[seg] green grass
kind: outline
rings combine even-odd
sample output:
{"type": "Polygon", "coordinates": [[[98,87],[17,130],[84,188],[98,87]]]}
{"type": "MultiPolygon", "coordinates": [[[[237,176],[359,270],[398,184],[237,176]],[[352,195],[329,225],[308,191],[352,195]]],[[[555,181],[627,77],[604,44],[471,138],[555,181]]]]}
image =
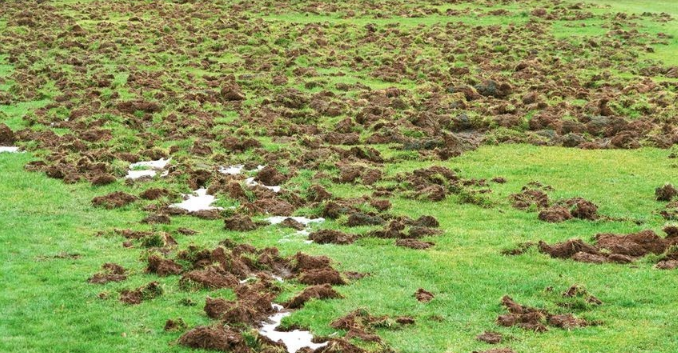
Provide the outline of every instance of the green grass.
{"type": "MultiPolygon", "coordinates": [[[[379,334],[399,352],[469,351],[486,347],[473,338],[484,330],[497,330],[513,338],[508,344],[520,352],[617,352],[631,349],[635,352],[669,352],[678,343],[677,324],[673,319],[678,312],[678,299],[672,294],[677,283],[671,273],[657,270],[644,262],[636,266],[593,265],[554,260],[533,251],[517,257],[503,257],[499,251],[524,241],[560,241],[575,237],[587,239],[598,232],[629,232],[648,228],[659,230],[665,222],[651,213],[662,205],[652,199],[654,187],[675,179],[675,166],[666,159],[667,151],[648,149],[637,151],[588,151],[515,145],[482,148],[442,165],[460,169],[465,176],[483,177],[504,176],[509,182],[496,188],[491,198],[499,206],[489,209],[457,204],[453,198],[437,203],[395,199],[394,212],[415,217],[428,213],[439,219],[446,234],[433,240],[438,244],[430,251],[416,251],[393,247],[390,240],[364,239],[351,246],[307,245],[292,231],[271,226],[248,234],[223,231],[221,223],[182,217],[160,229],[171,230],[184,225],[201,231],[198,236],[177,238],[181,248],[190,243],[211,246],[226,238],[262,246],[276,245],[285,256],[300,251],[328,255],[337,261],[341,270],[368,272],[373,275],[339,290],[346,299],[312,302],[289,319],[323,336],[334,332],[327,324],[356,307],[367,307],[373,314],[412,315],[418,324],[397,331],[379,330],[379,334]],[[506,293],[525,305],[554,307],[542,291],[552,285],[558,293],[573,284],[583,285],[602,300],[605,305],[579,315],[604,322],[601,326],[566,331],[554,329],[544,335],[497,327],[493,322],[500,312],[499,299],[506,293]],[[554,198],[581,196],[600,204],[602,214],[641,220],[647,223],[572,221],[556,225],[537,221],[535,213],[517,211],[508,206],[507,196],[534,179],[555,187],[554,198]],[[429,304],[420,304],[411,296],[419,286],[433,292],[437,298],[429,304]],[[442,323],[431,319],[434,315],[442,317],[442,323]]],[[[134,207],[113,211],[93,209],[89,202],[92,197],[113,190],[116,186],[96,188],[81,184],[67,185],[21,168],[31,157],[27,154],[1,154],[0,163],[4,179],[0,186],[1,271],[5,287],[14,289],[0,294],[3,315],[0,321],[1,351],[183,351],[173,344],[179,334],[162,332],[165,320],[181,316],[190,326],[209,322],[200,309],[207,292],[184,292],[176,286],[176,277],[160,278],[143,273],[142,250],[122,248],[120,236],[96,236],[97,231],[131,227],[144,215],[134,207]],[[167,294],[137,306],[127,306],[116,301],[118,289],[134,288],[152,280],[163,282],[167,294]],[[101,286],[85,282],[105,262],[116,262],[131,270],[129,281],[101,286]],[[78,259],[50,258],[63,252],[80,254],[78,259]],[[179,300],[192,297],[198,307],[181,307],[179,300]],[[104,290],[112,296],[107,300],[99,299],[97,295],[104,290]]],[[[399,165],[398,171],[425,166],[425,162],[399,165]]],[[[298,287],[287,283],[285,297],[298,287]]]]}

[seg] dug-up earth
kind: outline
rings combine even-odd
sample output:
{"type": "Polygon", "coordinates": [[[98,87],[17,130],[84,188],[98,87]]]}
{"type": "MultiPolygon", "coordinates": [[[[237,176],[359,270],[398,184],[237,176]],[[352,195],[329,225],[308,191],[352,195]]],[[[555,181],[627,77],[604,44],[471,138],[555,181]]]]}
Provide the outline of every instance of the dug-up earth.
{"type": "Polygon", "coordinates": [[[369,1],[67,1],[5,1],[0,3],[0,229],[3,292],[0,296],[0,352],[192,352],[196,351],[339,353],[370,352],[678,352],[678,232],[677,145],[678,135],[678,5],[660,0],[653,4],[527,0],[369,1]]]}

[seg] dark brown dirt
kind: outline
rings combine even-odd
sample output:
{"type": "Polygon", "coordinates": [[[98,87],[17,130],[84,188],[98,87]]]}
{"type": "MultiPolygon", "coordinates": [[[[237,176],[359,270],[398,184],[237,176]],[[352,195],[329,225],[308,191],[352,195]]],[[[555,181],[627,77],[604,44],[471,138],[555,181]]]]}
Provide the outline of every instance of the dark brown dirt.
{"type": "Polygon", "coordinates": [[[419,288],[415,293],[414,295],[416,299],[420,302],[429,302],[435,298],[435,296],[431,293],[423,289],[424,288],[419,288]]]}
{"type": "Polygon", "coordinates": [[[133,305],[139,304],[143,301],[153,299],[163,294],[163,290],[158,282],[151,282],[146,285],[133,290],[122,290],[120,293],[120,301],[126,304],[133,305]]]}
{"type": "Polygon", "coordinates": [[[475,351],[472,353],[516,353],[515,351],[509,348],[493,348],[488,350],[482,351],[475,351]]]}
{"type": "Polygon", "coordinates": [[[385,222],[384,219],[376,215],[371,215],[366,213],[358,212],[354,212],[348,217],[347,224],[350,227],[362,226],[379,225],[383,224],[385,222]]]}
{"type": "Polygon", "coordinates": [[[257,173],[255,180],[267,186],[277,186],[282,184],[289,178],[278,171],[278,170],[271,166],[267,166],[257,173]]]}
{"type": "Polygon", "coordinates": [[[485,331],[484,333],[477,336],[476,339],[483,342],[491,344],[496,344],[501,343],[502,339],[503,339],[503,335],[500,333],[489,331],[485,331]]]}
{"type": "Polygon", "coordinates": [[[232,274],[218,267],[209,267],[203,270],[195,270],[185,273],[182,277],[180,283],[183,286],[190,288],[192,283],[198,284],[202,287],[209,289],[230,288],[234,288],[239,284],[239,280],[232,274]]]}
{"type": "Polygon", "coordinates": [[[183,269],[181,265],[170,259],[164,259],[157,255],[153,255],[148,258],[148,264],[146,270],[147,273],[154,273],[160,276],[177,275],[182,273],[183,269]]]}
{"type": "Polygon", "coordinates": [[[302,223],[297,221],[292,218],[286,218],[280,224],[281,226],[294,229],[297,230],[301,230],[305,229],[305,225],[302,223]]]}
{"type": "Polygon", "coordinates": [[[182,318],[179,318],[175,320],[169,319],[167,320],[164,327],[164,331],[169,332],[182,331],[184,330],[188,327],[182,318]]]}
{"type": "Polygon", "coordinates": [[[338,271],[331,268],[321,268],[319,269],[313,269],[304,271],[300,274],[299,278],[299,282],[304,284],[311,285],[321,285],[325,284],[334,285],[343,285],[347,284],[338,271]]]}
{"type": "Polygon", "coordinates": [[[103,207],[107,209],[119,208],[130,204],[136,201],[137,197],[126,193],[117,191],[103,196],[99,196],[92,199],[92,204],[96,207],[103,207]]]}
{"type": "Polygon", "coordinates": [[[343,296],[337,292],[328,284],[318,285],[305,288],[303,291],[295,296],[283,305],[287,308],[293,309],[297,309],[303,307],[305,303],[312,299],[334,299],[343,298],[343,296]]]}
{"type": "Polygon", "coordinates": [[[367,351],[359,347],[354,345],[343,339],[333,339],[327,342],[329,343],[325,346],[317,349],[312,353],[367,353],[367,351]]]}
{"type": "Polygon", "coordinates": [[[330,258],[323,256],[313,256],[298,252],[294,257],[294,265],[293,269],[297,272],[300,272],[305,270],[318,269],[330,267],[330,258]]]}
{"type": "Polygon", "coordinates": [[[313,202],[321,202],[323,201],[332,199],[332,195],[323,187],[319,185],[313,185],[308,189],[307,194],[307,200],[313,202]]]}
{"type": "Polygon", "coordinates": [[[170,194],[169,190],[162,188],[149,188],[143,192],[139,195],[142,199],[149,200],[156,200],[163,197],[169,196],[170,194]]]}
{"type": "Polygon", "coordinates": [[[257,224],[254,223],[250,217],[243,215],[235,215],[231,217],[226,219],[225,220],[225,229],[233,231],[238,231],[242,232],[255,230],[257,228],[257,224]]]}
{"type": "Polygon", "coordinates": [[[150,224],[170,224],[171,220],[169,216],[165,214],[151,214],[142,220],[141,223],[150,224]]]}
{"type": "Polygon", "coordinates": [[[0,123],[0,146],[12,146],[15,144],[16,140],[15,134],[13,132],[7,125],[0,123]]]}
{"type": "Polygon", "coordinates": [[[544,310],[522,306],[514,301],[508,296],[504,296],[502,299],[502,304],[509,312],[509,314],[501,315],[497,318],[497,322],[499,325],[508,327],[513,326],[518,326],[527,330],[532,330],[536,332],[546,332],[548,329],[545,324],[548,314],[549,313],[544,310]]]}
{"type": "Polygon", "coordinates": [[[547,194],[543,191],[524,187],[521,193],[511,195],[511,199],[513,207],[519,209],[523,210],[528,209],[533,206],[539,209],[546,208],[549,206],[549,198],[547,194]]]}
{"type": "Polygon", "coordinates": [[[101,186],[111,184],[117,181],[116,177],[110,174],[106,173],[102,174],[98,174],[90,178],[91,184],[95,186],[101,186]]]}
{"type": "Polygon", "coordinates": [[[425,242],[414,239],[400,239],[396,240],[396,245],[401,247],[405,247],[418,250],[427,249],[435,245],[435,243],[431,242],[425,242]]]}
{"type": "MultiPolygon", "coordinates": [[[[357,338],[364,341],[381,342],[381,338],[377,335],[373,333],[374,329],[380,327],[388,327],[395,328],[399,327],[389,323],[394,321],[387,316],[371,316],[366,310],[358,309],[334,321],[330,325],[332,328],[344,330],[348,331],[345,337],[346,339],[357,338]]],[[[413,321],[411,317],[400,317],[395,319],[395,323],[399,325],[406,325],[413,324],[413,321]]]]}
{"type": "Polygon", "coordinates": [[[565,221],[574,218],[570,212],[567,208],[560,206],[553,206],[548,208],[541,211],[538,216],[540,220],[552,223],[557,223],[565,221]]]}
{"type": "Polygon", "coordinates": [[[308,237],[310,241],[311,240],[319,244],[338,244],[343,245],[350,244],[354,242],[356,237],[353,235],[344,233],[339,231],[327,229],[323,229],[310,233],[308,237]]]}
{"type": "Polygon", "coordinates": [[[671,184],[665,184],[665,185],[656,189],[655,192],[656,200],[659,201],[670,201],[677,196],[678,196],[678,190],[671,184]]]}
{"type": "Polygon", "coordinates": [[[437,219],[431,216],[421,216],[411,224],[413,226],[435,228],[439,227],[439,223],[437,219]]]}
{"type": "Polygon", "coordinates": [[[581,198],[573,198],[571,199],[565,200],[565,204],[570,210],[571,215],[575,218],[586,220],[595,220],[599,218],[598,211],[598,206],[592,202],[581,198]]]}
{"type": "Polygon", "coordinates": [[[103,272],[97,273],[88,279],[88,283],[99,284],[104,284],[110,282],[117,282],[126,280],[125,269],[121,266],[113,263],[107,263],[102,266],[103,272]]]}
{"type": "Polygon", "coordinates": [[[245,340],[240,333],[230,328],[222,326],[217,326],[211,327],[201,326],[190,330],[184,334],[179,339],[179,343],[184,346],[197,349],[214,350],[225,352],[242,353],[248,353],[253,351],[247,345],[245,340]]]}

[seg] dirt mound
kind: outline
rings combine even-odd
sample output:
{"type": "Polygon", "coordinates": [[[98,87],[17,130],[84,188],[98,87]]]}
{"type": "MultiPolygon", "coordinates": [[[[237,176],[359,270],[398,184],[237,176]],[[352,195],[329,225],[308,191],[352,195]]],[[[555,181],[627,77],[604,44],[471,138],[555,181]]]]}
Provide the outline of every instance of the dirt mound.
{"type": "Polygon", "coordinates": [[[130,204],[136,201],[138,197],[122,192],[118,191],[103,196],[99,196],[92,199],[92,204],[96,207],[103,207],[107,209],[119,208],[130,204]]]}
{"type": "Polygon", "coordinates": [[[517,326],[528,330],[532,330],[536,332],[542,332],[549,331],[545,324],[548,313],[544,310],[523,306],[517,303],[510,296],[503,296],[501,303],[509,312],[509,314],[501,315],[497,318],[497,322],[499,325],[508,327],[513,326],[517,326]]]}
{"type": "Polygon", "coordinates": [[[539,250],[544,253],[548,253],[551,257],[558,258],[570,258],[576,254],[582,252],[592,254],[597,254],[598,250],[593,246],[586,243],[579,239],[575,239],[573,240],[569,240],[563,243],[559,243],[551,246],[542,241],[539,242],[539,250]]]}
{"type": "Polygon", "coordinates": [[[432,293],[427,291],[422,288],[419,288],[415,293],[414,295],[416,299],[420,302],[429,302],[435,298],[435,297],[432,293]]]}
{"type": "Polygon", "coordinates": [[[485,331],[484,333],[477,336],[476,339],[479,341],[485,342],[491,344],[496,344],[501,343],[502,339],[503,339],[503,335],[500,333],[489,331],[485,331]]]}
{"type": "Polygon", "coordinates": [[[110,282],[117,282],[126,280],[125,270],[122,266],[112,263],[107,263],[102,266],[103,272],[94,274],[93,276],[88,279],[88,283],[99,284],[104,284],[110,282]]]}
{"type": "Polygon", "coordinates": [[[435,228],[439,227],[439,223],[437,219],[431,216],[421,216],[410,225],[422,227],[435,228]]]}
{"type": "Polygon", "coordinates": [[[301,231],[307,227],[302,223],[293,219],[294,218],[285,218],[280,224],[281,226],[301,231]]]}
{"type": "Polygon", "coordinates": [[[538,216],[540,220],[552,223],[557,223],[565,221],[574,218],[570,212],[567,208],[560,206],[553,206],[548,208],[541,211],[538,216]]]}
{"type": "Polygon", "coordinates": [[[255,179],[256,181],[260,182],[264,185],[269,186],[277,186],[282,184],[289,178],[278,171],[278,170],[271,166],[267,166],[259,171],[255,179]]]}
{"type": "Polygon", "coordinates": [[[152,214],[144,218],[141,222],[141,223],[148,224],[170,224],[171,220],[169,216],[165,214],[159,213],[157,214],[152,214]]]}
{"type": "Polygon", "coordinates": [[[354,242],[356,237],[353,235],[344,233],[339,231],[327,229],[316,231],[309,234],[308,238],[313,241],[319,244],[338,244],[343,245],[350,244],[354,242]]]}
{"type": "Polygon", "coordinates": [[[120,293],[120,301],[132,305],[140,304],[143,300],[150,300],[155,298],[163,294],[163,290],[158,282],[151,282],[146,285],[133,290],[122,290],[120,293]]]}
{"type": "Polygon", "coordinates": [[[365,213],[359,212],[351,213],[347,221],[347,225],[350,227],[363,226],[380,225],[384,223],[384,219],[376,215],[372,215],[365,213]]]}
{"type": "Polygon", "coordinates": [[[170,259],[164,259],[157,255],[153,255],[148,258],[148,264],[146,270],[147,273],[154,273],[160,276],[177,275],[184,271],[181,265],[170,259]]]}
{"type": "Polygon", "coordinates": [[[601,249],[607,249],[610,253],[637,257],[643,256],[650,253],[657,254],[663,253],[668,248],[668,242],[661,238],[654,231],[648,230],[626,235],[604,234],[600,234],[596,235],[597,246],[601,249]]]}
{"type": "Polygon", "coordinates": [[[240,333],[228,327],[220,326],[211,327],[201,326],[190,330],[184,334],[179,339],[179,343],[184,346],[197,349],[214,350],[225,352],[242,353],[249,353],[253,351],[248,347],[244,338],[240,333]]]}
{"type": "Polygon", "coordinates": [[[162,188],[149,188],[143,192],[139,195],[142,199],[149,200],[156,200],[162,197],[168,196],[170,195],[170,191],[166,189],[162,188]]]}
{"type": "Polygon", "coordinates": [[[180,283],[183,287],[190,288],[197,284],[200,287],[211,289],[228,288],[234,288],[239,284],[239,280],[232,274],[221,269],[222,268],[212,266],[202,270],[195,270],[185,273],[181,278],[180,283]]]}
{"type": "Polygon", "coordinates": [[[240,232],[256,230],[257,224],[254,223],[250,217],[243,215],[235,215],[224,220],[225,225],[225,229],[233,231],[242,231],[240,232]]]}
{"type": "Polygon", "coordinates": [[[313,202],[320,202],[332,199],[332,194],[328,192],[325,188],[321,186],[316,184],[308,188],[307,193],[307,200],[313,202]]]}
{"type": "Polygon", "coordinates": [[[516,353],[515,351],[509,348],[495,348],[491,349],[483,351],[473,351],[473,353],[516,353]]]}
{"type": "Polygon", "coordinates": [[[348,331],[344,339],[357,338],[364,341],[381,342],[381,338],[373,332],[375,328],[390,328],[394,329],[404,325],[415,323],[410,317],[399,317],[393,320],[387,316],[373,316],[363,309],[358,309],[334,321],[329,325],[333,328],[348,331]]]}
{"type": "Polygon", "coordinates": [[[435,245],[435,243],[431,242],[425,242],[414,239],[399,239],[395,241],[397,246],[405,247],[418,250],[427,249],[435,245]]]}
{"type": "MultiPolygon", "coordinates": [[[[650,254],[660,255],[666,252],[672,246],[678,244],[678,238],[667,236],[667,238],[661,238],[653,231],[649,230],[645,230],[640,232],[625,235],[609,234],[597,234],[595,237],[595,245],[590,245],[579,239],[569,240],[566,242],[549,245],[542,241],[539,244],[539,248],[542,253],[546,253],[555,258],[570,258],[578,262],[601,263],[607,262],[620,263],[630,263],[641,257],[650,254]]],[[[666,234],[671,234],[671,228],[666,234]]]]}
{"type": "Polygon", "coordinates": [[[321,268],[319,269],[313,269],[302,272],[299,277],[299,282],[304,284],[311,285],[321,285],[325,284],[334,285],[344,285],[348,283],[343,279],[341,275],[337,270],[330,268],[321,268]]]}
{"type": "Polygon", "coordinates": [[[303,307],[306,302],[312,299],[334,299],[343,298],[343,296],[337,292],[328,284],[318,285],[309,287],[303,290],[302,292],[295,296],[283,305],[287,308],[293,309],[297,309],[303,307]]]}
{"type": "Polygon", "coordinates": [[[15,135],[11,129],[6,125],[4,124],[0,124],[0,146],[13,146],[16,141],[16,139],[15,135]]]}
{"type": "Polygon", "coordinates": [[[361,348],[354,345],[343,339],[333,339],[328,341],[327,345],[323,347],[317,349],[312,353],[367,353],[367,351],[361,348]]]}
{"type": "Polygon", "coordinates": [[[169,332],[182,331],[184,330],[188,327],[182,318],[179,318],[175,320],[169,319],[167,320],[164,327],[164,331],[169,332]]]}
{"type": "Polygon", "coordinates": [[[671,184],[665,184],[664,186],[657,188],[656,188],[655,192],[656,200],[659,201],[671,201],[674,197],[678,196],[678,190],[671,184]]]}
{"type": "Polygon", "coordinates": [[[298,272],[306,270],[317,269],[325,268],[330,267],[330,258],[323,256],[313,256],[299,252],[294,255],[294,265],[293,269],[298,272]]]}
{"type": "Polygon", "coordinates": [[[598,206],[592,202],[581,198],[574,198],[565,200],[565,204],[570,210],[571,215],[575,218],[586,220],[595,220],[599,218],[597,211],[598,211],[598,206]]]}
{"type": "Polygon", "coordinates": [[[100,186],[107,185],[113,183],[117,180],[115,176],[112,175],[107,173],[102,173],[104,174],[98,174],[89,178],[92,185],[96,186],[100,186]]]}
{"type": "Polygon", "coordinates": [[[512,202],[513,207],[518,209],[525,210],[530,208],[534,206],[538,209],[548,208],[549,204],[549,198],[547,194],[543,191],[524,187],[520,193],[511,195],[510,198],[512,202]]]}

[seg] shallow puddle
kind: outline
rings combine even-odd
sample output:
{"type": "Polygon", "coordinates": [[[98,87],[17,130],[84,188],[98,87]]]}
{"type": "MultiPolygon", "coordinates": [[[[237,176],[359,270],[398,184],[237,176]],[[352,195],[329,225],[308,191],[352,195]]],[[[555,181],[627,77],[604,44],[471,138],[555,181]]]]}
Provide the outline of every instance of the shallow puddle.
{"type": "Polygon", "coordinates": [[[19,153],[19,147],[4,146],[0,146],[0,153],[19,153]]]}
{"type": "Polygon", "coordinates": [[[220,210],[224,208],[211,206],[216,200],[215,196],[207,194],[207,190],[204,188],[199,188],[201,189],[195,190],[193,194],[184,194],[185,200],[180,203],[170,205],[170,207],[180,208],[186,210],[190,212],[194,212],[204,210],[220,210]]]}
{"type": "Polygon", "coordinates": [[[291,312],[282,312],[283,307],[276,304],[272,304],[274,309],[275,309],[279,312],[268,318],[268,322],[265,322],[259,330],[259,333],[275,342],[281,341],[285,345],[287,352],[292,353],[296,352],[302,348],[308,347],[314,350],[327,345],[327,343],[316,343],[312,342],[313,336],[309,331],[295,330],[287,332],[280,331],[276,331],[284,317],[291,315],[291,312]]]}

